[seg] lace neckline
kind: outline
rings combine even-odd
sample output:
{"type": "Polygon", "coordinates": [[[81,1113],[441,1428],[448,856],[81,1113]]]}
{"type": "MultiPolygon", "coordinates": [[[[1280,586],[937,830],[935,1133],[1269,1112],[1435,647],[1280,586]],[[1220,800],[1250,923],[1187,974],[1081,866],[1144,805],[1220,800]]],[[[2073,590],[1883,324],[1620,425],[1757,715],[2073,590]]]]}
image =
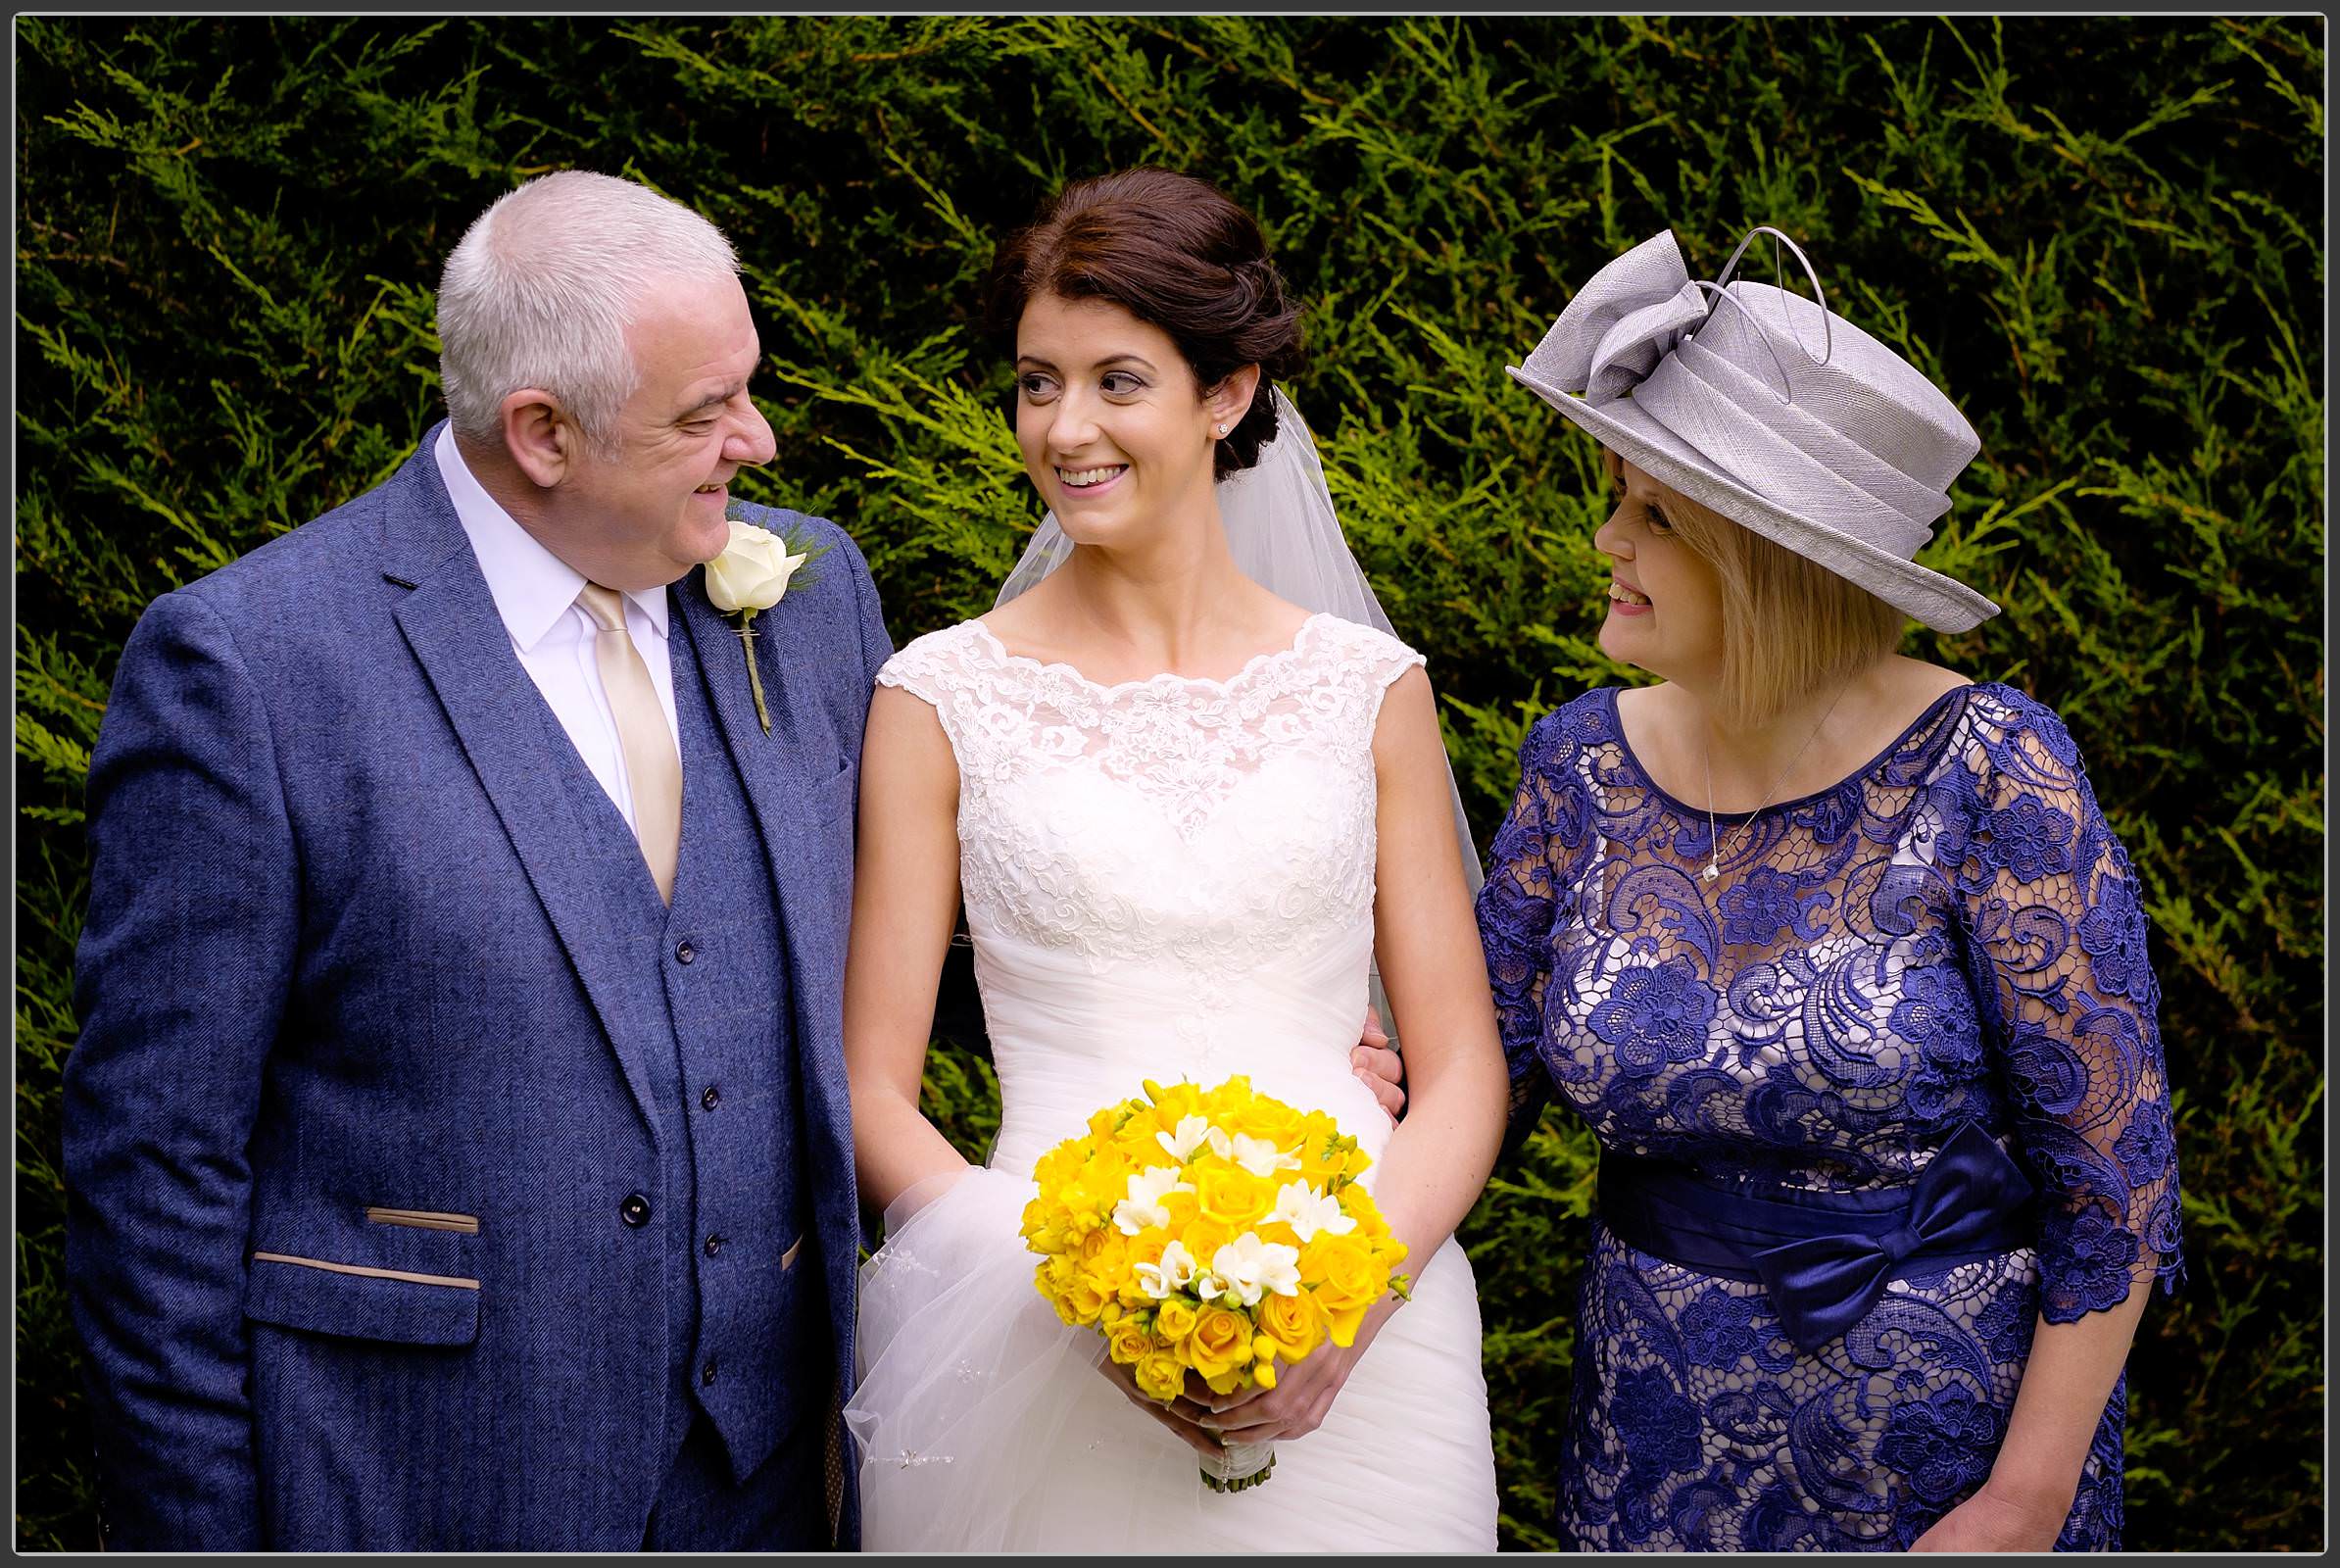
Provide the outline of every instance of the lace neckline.
{"type": "MultiPolygon", "coordinates": [[[[1802,808],[1859,786],[1887,761],[1900,754],[1913,735],[1922,730],[1954,698],[1963,711],[1967,698],[1977,690],[1980,683],[1970,682],[1955,686],[1936,697],[1872,758],[1834,783],[1794,798],[1769,805],[1754,811],[1712,811],[1715,822],[1742,822],[1764,814],[1802,808]]],[[[1654,797],[1682,814],[1702,819],[1709,814],[1704,808],[1694,808],[1674,797],[1655,781],[1629,742],[1617,705],[1621,688],[1611,687],[1603,690],[1609,731],[1623,759],[1654,797]]]]}
{"type": "Polygon", "coordinates": [[[1109,684],[1095,681],[1068,662],[1048,662],[1013,653],[979,619],[970,619],[967,623],[1000,662],[1067,679],[1086,691],[1109,699],[1129,690],[1196,687],[1224,694],[1237,689],[1266,669],[1300,656],[1319,622],[1337,617],[1321,612],[1308,614],[1286,646],[1254,654],[1237,672],[1226,678],[1182,675],[1168,671],[1109,684]]]}

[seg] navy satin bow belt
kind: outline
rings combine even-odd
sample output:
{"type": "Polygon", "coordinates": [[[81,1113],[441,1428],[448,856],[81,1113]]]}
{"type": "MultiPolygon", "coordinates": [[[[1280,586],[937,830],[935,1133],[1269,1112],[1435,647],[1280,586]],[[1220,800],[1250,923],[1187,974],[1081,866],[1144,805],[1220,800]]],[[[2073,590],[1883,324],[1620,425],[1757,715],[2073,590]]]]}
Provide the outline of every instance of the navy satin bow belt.
{"type": "Polygon", "coordinates": [[[1857,1192],[1820,1192],[1767,1186],[1759,1191],[1697,1173],[1676,1162],[1605,1152],[1600,1163],[1597,1200],[1600,1217],[1621,1241],[1660,1259],[1715,1275],[1764,1285],[1787,1337],[1809,1353],[1851,1329],[1874,1308],[1892,1279],[1995,1255],[2034,1244],[2033,1184],[1977,1124],[1965,1123],[1909,1187],[1857,1192]]]}

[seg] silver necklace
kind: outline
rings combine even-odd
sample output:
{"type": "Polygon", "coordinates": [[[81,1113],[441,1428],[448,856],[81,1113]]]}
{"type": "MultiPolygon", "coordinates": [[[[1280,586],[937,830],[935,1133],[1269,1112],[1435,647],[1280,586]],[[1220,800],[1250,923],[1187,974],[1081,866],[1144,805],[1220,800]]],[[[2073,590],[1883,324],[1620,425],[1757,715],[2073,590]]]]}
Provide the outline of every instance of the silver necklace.
{"type": "MultiPolygon", "coordinates": [[[[1802,745],[1774,778],[1761,803],[1735,830],[1731,849],[1735,853],[1742,837],[1771,803],[1772,797],[1817,737],[1849,686],[1849,680],[1839,690],[1802,745]]],[[[1710,834],[1710,863],[1700,873],[1701,882],[1713,883],[1719,876],[1723,852],[1718,840],[1713,805],[1714,796],[1711,777],[1711,746],[1702,733],[1702,745],[1710,834]]]]}

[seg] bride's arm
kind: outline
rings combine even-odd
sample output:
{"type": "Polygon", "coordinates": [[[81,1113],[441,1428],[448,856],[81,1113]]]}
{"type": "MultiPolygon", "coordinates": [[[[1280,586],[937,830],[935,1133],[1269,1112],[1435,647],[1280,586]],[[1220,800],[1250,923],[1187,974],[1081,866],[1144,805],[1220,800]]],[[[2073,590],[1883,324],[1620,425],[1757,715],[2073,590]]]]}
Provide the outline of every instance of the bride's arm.
{"type": "Polygon", "coordinates": [[[1385,699],[1374,747],[1378,787],[1375,926],[1377,959],[1399,1038],[1404,1040],[1410,1109],[1391,1137],[1370,1185],[1394,1233],[1408,1248],[1408,1270],[1417,1276],[1469,1211],[1492,1171],[1508,1109],[1508,1077],[1454,828],[1443,747],[1428,678],[1416,667],[1394,682],[1385,699]]]}
{"type": "Polygon", "coordinates": [[[844,1038],[858,1188],[864,1203],[882,1210],[922,1182],[953,1177],[969,1163],[919,1111],[920,1089],[941,969],[958,906],[957,774],[953,756],[933,707],[908,692],[883,685],[874,694],[866,726],[859,786],[859,826],[853,913],[844,990],[844,1038]]]}
{"type": "MultiPolygon", "coordinates": [[[[1395,681],[1387,694],[1373,744],[1378,787],[1375,926],[1378,961],[1404,1050],[1409,1107],[1368,1181],[1378,1204],[1408,1253],[1404,1269],[1417,1280],[1476,1200],[1494,1165],[1508,1113],[1508,1076],[1454,827],[1443,748],[1429,680],[1418,667],[1395,681]]],[[[1350,1369],[1399,1303],[1389,1296],[1367,1315],[1350,1349],[1325,1344],[1280,1378],[1275,1392],[1214,1401],[1228,1416],[1218,1424],[1233,1441],[1299,1437],[1320,1423],[1350,1369]]]]}

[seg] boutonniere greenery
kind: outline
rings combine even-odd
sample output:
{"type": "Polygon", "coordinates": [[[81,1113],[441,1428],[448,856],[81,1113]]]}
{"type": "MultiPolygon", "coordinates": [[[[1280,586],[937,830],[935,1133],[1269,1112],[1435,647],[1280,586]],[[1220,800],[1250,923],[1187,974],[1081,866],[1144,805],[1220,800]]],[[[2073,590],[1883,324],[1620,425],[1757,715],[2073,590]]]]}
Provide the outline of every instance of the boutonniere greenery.
{"type": "Polygon", "coordinates": [[[706,566],[705,586],[708,600],[718,611],[736,617],[757,717],[767,736],[772,728],[754,650],[754,616],[781,602],[798,570],[826,551],[827,546],[774,532],[734,517],[729,519],[730,541],[723,552],[706,566]]]}

